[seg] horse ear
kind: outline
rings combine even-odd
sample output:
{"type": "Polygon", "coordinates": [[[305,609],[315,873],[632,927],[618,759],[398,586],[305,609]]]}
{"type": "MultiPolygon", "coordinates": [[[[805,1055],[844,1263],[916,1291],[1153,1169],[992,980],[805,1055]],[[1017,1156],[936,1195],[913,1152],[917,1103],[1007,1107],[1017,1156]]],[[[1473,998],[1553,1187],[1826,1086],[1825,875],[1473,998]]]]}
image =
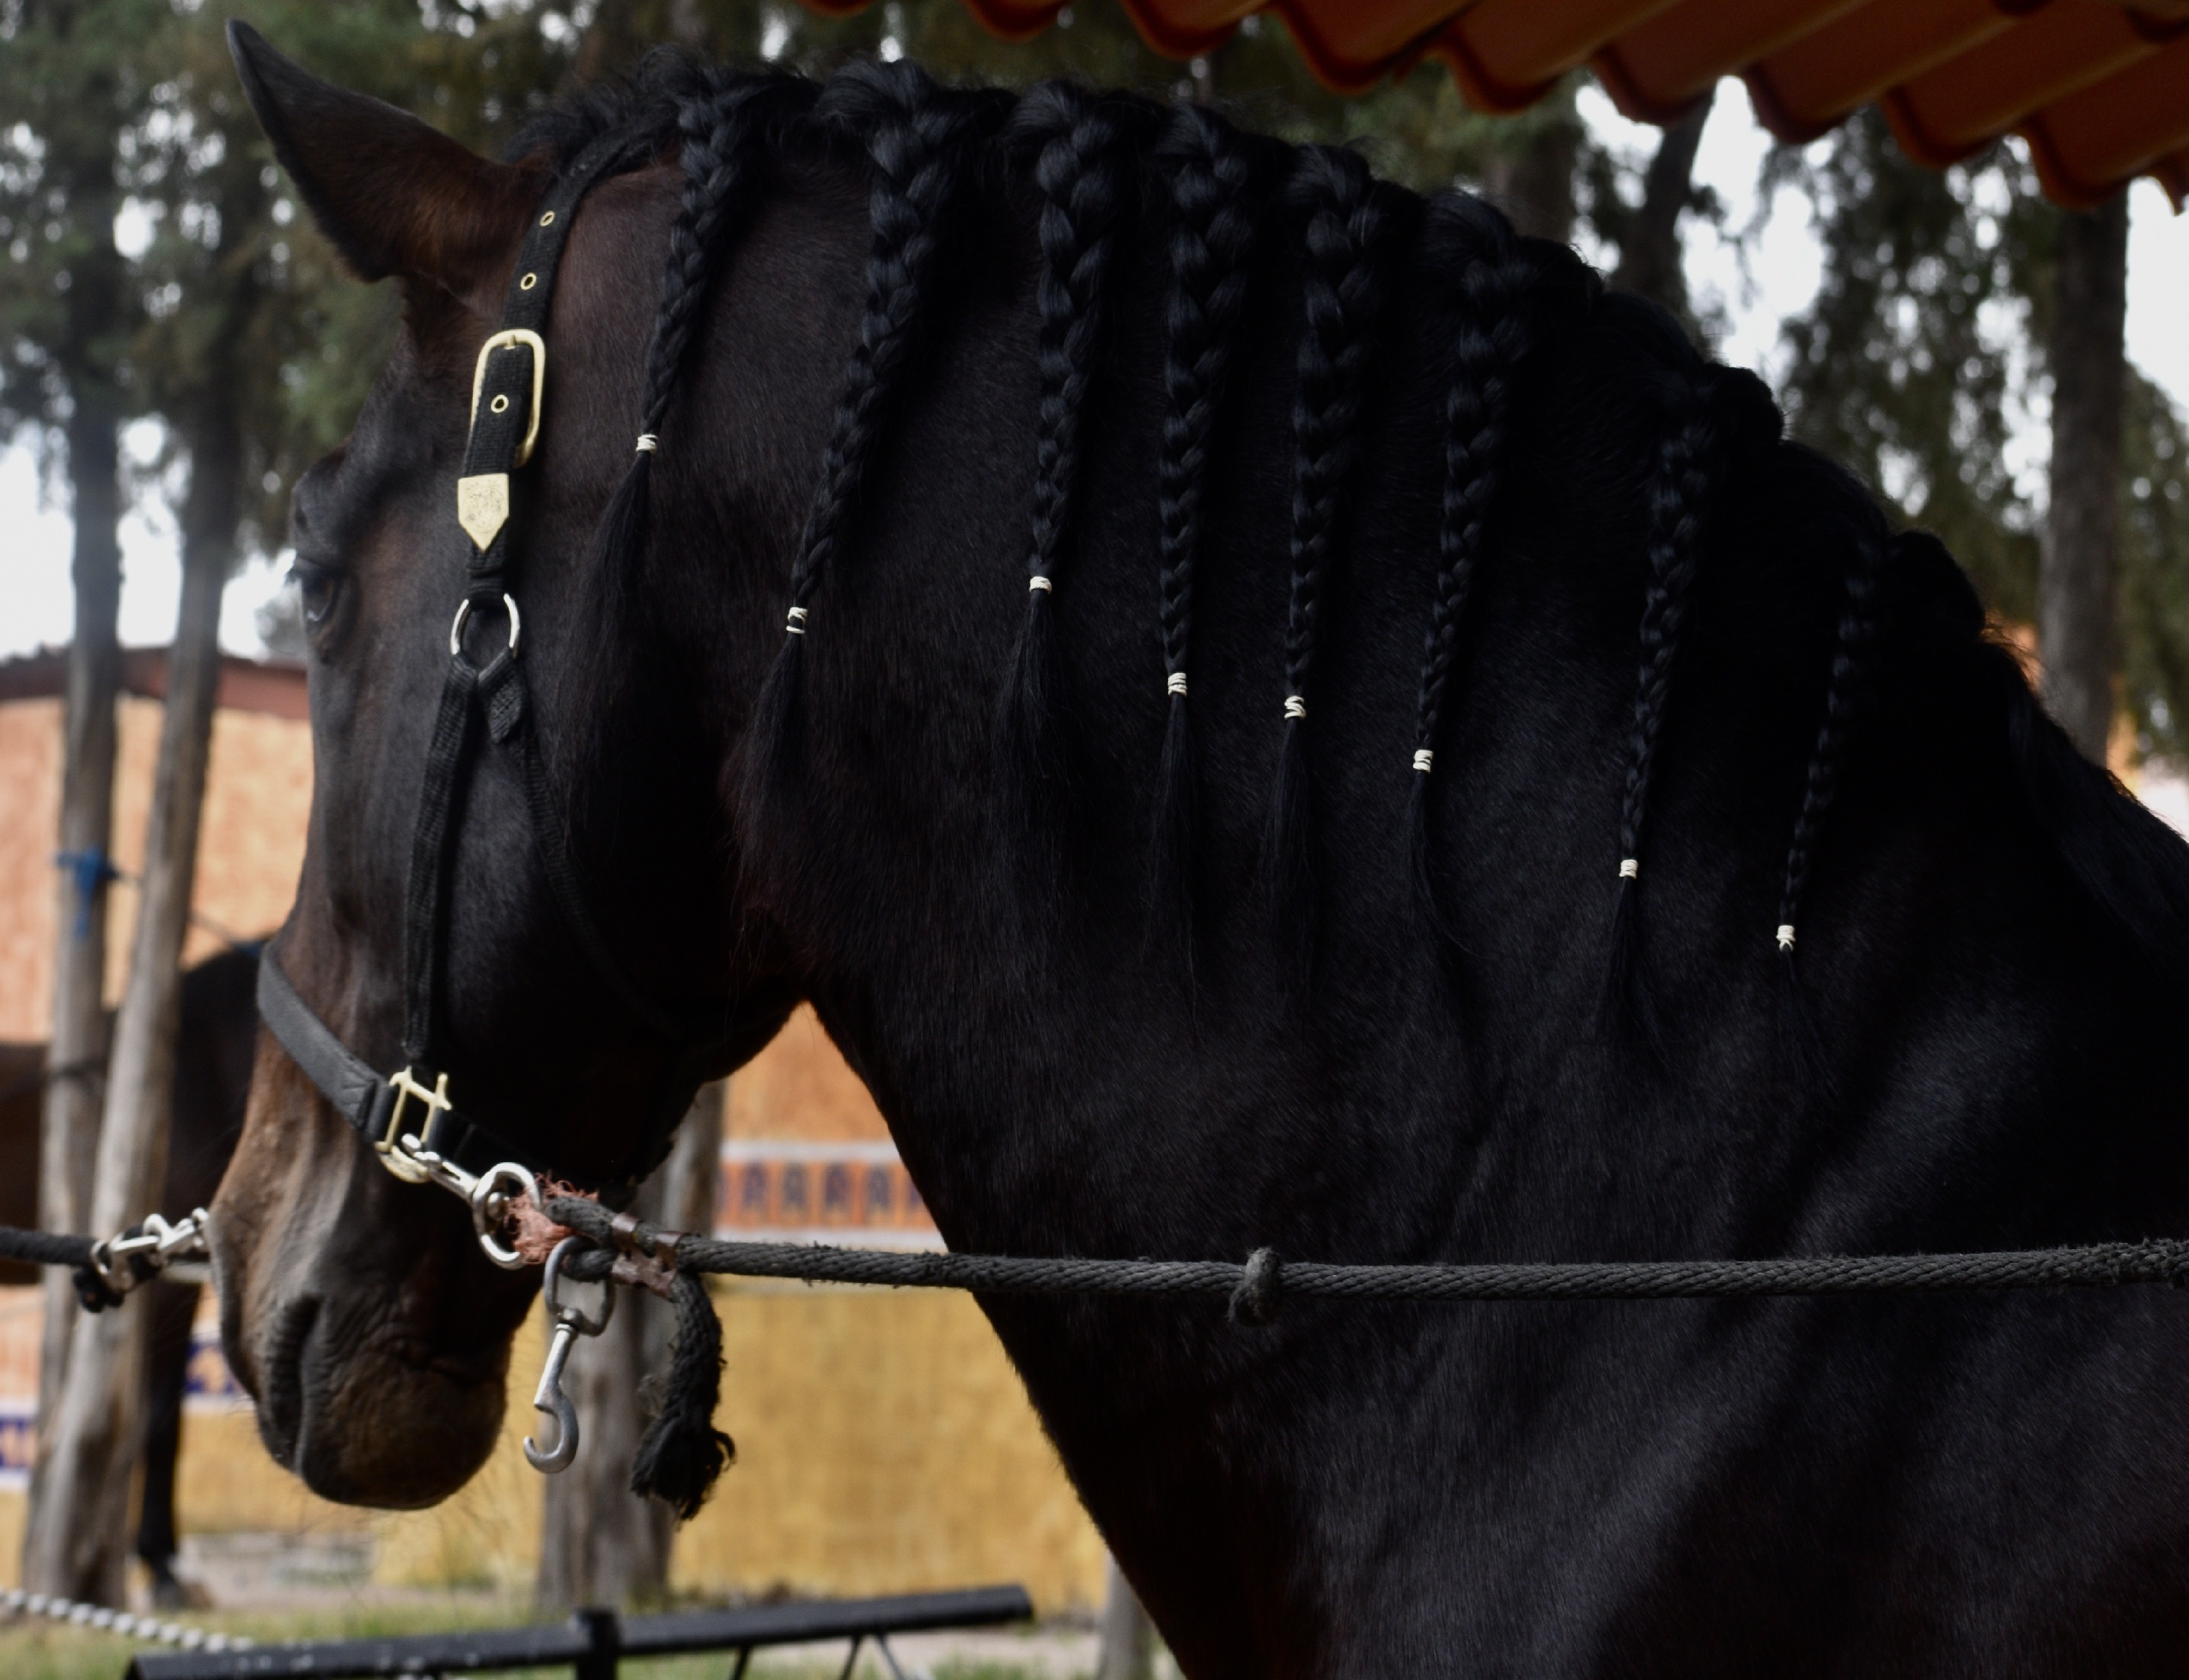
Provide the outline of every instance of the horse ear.
{"type": "Polygon", "coordinates": [[[431,282],[465,297],[491,280],[525,223],[543,183],[535,171],[486,161],[408,113],[381,101],[320,81],[280,54],[246,23],[233,19],[227,25],[228,42],[252,110],[319,225],[351,268],[366,281],[393,275],[431,282]]]}

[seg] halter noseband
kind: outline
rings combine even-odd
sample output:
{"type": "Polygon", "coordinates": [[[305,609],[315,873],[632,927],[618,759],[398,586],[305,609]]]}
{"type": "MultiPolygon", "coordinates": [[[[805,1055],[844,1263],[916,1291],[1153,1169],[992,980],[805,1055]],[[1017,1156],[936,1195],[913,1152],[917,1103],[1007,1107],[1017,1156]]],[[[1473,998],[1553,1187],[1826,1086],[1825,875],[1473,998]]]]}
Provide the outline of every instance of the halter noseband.
{"type": "Polygon", "coordinates": [[[531,733],[529,701],[518,657],[522,631],[509,540],[512,475],[529,461],[539,435],[546,370],[546,326],[557,269],[577,207],[592,184],[638,160],[628,138],[611,135],[595,140],[547,187],[521,248],[499,329],[481,347],[475,368],[469,440],[457,490],[457,519],[472,546],[465,588],[449,632],[450,662],[429,744],[410,857],[404,930],[404,1067],[387,1076],[353,1052],[297,993],[269,944],[261,960],[256,995],[262,1017],[287,1054],[399,1179],[440,1185],[467,1200],[483,1250],[500,1266],[525,1264],[499,1237],[510,1204],[551,1169],[540,1156],[458,1109],[450,1095],[449,1075],[432,1055],[447,925],[444,899],[455,838],[452,801],[480,737],[476,721],[484,713],[487,736],[518,761],[540,862],[574,938],[628,1012],[676,1046],[636,1146],[604,1195],[626,1194],[656,1162],[702,1082],[697,1071],[714,1039],[648,998],[613,953],[589,909],[563,840],[561,815],[531,733]],[[506,622],[506,645],[484,666],[473,665],[464,648],[465,632],[473,616],[499,610],[506,622]]]}

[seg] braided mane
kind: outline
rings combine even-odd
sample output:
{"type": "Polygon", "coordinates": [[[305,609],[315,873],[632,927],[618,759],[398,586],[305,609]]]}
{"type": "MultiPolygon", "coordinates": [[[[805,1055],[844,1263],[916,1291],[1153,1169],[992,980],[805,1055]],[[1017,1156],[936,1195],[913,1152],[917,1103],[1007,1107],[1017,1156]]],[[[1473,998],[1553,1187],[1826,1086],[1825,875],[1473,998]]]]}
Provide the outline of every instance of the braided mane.
{"type": "MultiPolygon", "coordinates": [[[[1149,532],[1152,634],[1161,645],[1166,709],[1148,871],[1151,930],[1192,974],[1197,781],[1189,703],[1191,635],[1210,454],[1225,425],[1230,373],[1259,255],[1289,240],[1298,259],[1290,589],[1279,661],[1286,687],[1262,859],[1273,930],[1310,986],[1317,900],[1311,732],[1318,657],[1348,540],[1348,513],[1387,299],[1422,256],[1428,222],[1459,257],[1444,411],[1441,509],[1411,755],[1391,769],[1411,778],[1406,845],[1422,925],[1449,941],[1451,908],[1440,897],[1430,779],[1457,769],[1444,743],[1471,595],[1492,551],[1500,496],[1523,427],[1518,398],[1552,292],[1631,313],[1652,354],[1659,436],[1646,493],[1648,562],[1607,954],[1604,1024],[1654,1034],[1638,960],[1649,794],[1714,498],[1730,461],[1780,438],[1779,414],[1753,376],[1706,365],[1660,311],[1563,280],[1579,265],[1568,252],[1519,238],[1500,211],[1456,190],[1424,205],[1343,148],[1289,145],[1242,133],[1210,110],[1047,82],[1021,97],[939,87],[910,62],[852,64],[821,86],[793,76],[743,74],[657,58],[625,93],[595,93],[529,129],[516,148],[565,157],[617,125],[631,132],[634,157],[673,151],[686,177],[647,360],[632,462],[602,523],[599,556],[610,579],[631,576],[648,540],[650,461],[674,414],[704,304],[786,145],[814,139],[863,157],[872,183],[865,305],[791,574],[783,643],[761,694],[744,788],[755,809],[796,795],[802,751],[805,637],[823,632],[816,591],[852,582],[863,491],[946,298],[951,228],[980,181],[1013,180],[1037,210],[1039,409],[1032,452],[1026,614],[1000,687],[1031,829],[1056,820],[1070,778],[1058,732],[1056,591],[1069,588],[1084,419],[1103,370],[1122,250],[1140,241],[1166,265],[1157,525],[1149,532]]],[[[1847,554],[1845,605],[1783,872],[1779,924],[1758,939],[1779,954],[1793,1008],[1795,931],[1855,721],[1891,545],[1875,512],[1847,554]]]]}

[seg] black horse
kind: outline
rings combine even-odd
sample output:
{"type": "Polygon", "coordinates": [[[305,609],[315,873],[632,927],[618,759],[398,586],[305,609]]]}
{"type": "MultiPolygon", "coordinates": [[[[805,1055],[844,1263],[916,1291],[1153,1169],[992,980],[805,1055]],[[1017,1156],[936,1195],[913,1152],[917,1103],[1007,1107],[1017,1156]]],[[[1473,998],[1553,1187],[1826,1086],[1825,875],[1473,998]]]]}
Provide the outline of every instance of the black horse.
{"type": "MultiPolygon", "coordinates": [[[[1461,194],[1425,202],[1376,182],[1349,153],[1255,139],[1207,113],[1046,87],[1025,98],[939,89],[908,64],[851,67],[826,85],[669,66],[542,125],[503,163],[484,162],[404,114],[313,80],[239,28],[243,81],[291,178],[357,272],[400,284],[404,332],[351,438],[298,486],[294,526],[310,639],[315,804],[299,898],[274,951],[308,1005],[377,1067],[401,1065],[405,871],[468,546],[454,518],[478,356],[551,175],[607,133],[631,144],[579,210],[547,325],[545,421],[508,536],[533,710],[576,874],[619,966],[711,1027],[723,1072],[806,997],[870,1088],[952,1246],[1022,1253],[1384,1260],[1657,1258],[2029,1246],[2183,1232],[2182,996],[2189,852],[2050,723],[1950,557],[1782,432],[1756,382],[1701,360],[1669,320],[1461,194]]],[[[1209,1306],[1015,1298],[984,1302],[1094,1519],[1191,1675],[2158,1674],[2189,1670],[2189,1317],[2170,1293],[1417,1308],[1296,1303],[1253,1330],[1209,1306]]],[[[269,1038],[240,1149],[213,1211],[226,1340],[272,1451],[332,1498],[393,1505],[444,1497],[488,1452],[529,1280],[489,1270],[453,1198],[396,1181],[269,1038]]],[[[436,1039],[464,1107],[581,1180],[614,1175],[671,1052],[603,977],[557,905],[515,761],[485,747],[456,808],[436,1039]]],[[[518,627],[482,605],[481,662],[518,627]]]]}
{"type": "MultiPolygon", "coordinates": [[[[258,1023],[253,993],[258,957],[255,947],[224,952],[189,970],[184,976],[167,1164],[158,1211],[173,1219],[210,1201],[233,1154],[243,1121],[258,1023]]],[[[187,1590],[173,1571],[177,1547],[174,1486],[192,1332],[201,1286],[163,1278],[150,1286],[144,1445],[137,1553],[151,1572],[156,1601],[164,1605],[184,1603],[187,1590]]],[[[0,1225],[35,1228],[44,1089],[48,1078],[43,1045],[0,1045],[0,1225]]],[[[36,1282],[36,1269],[0,1262],[0,1283],[36,1282]]]]}

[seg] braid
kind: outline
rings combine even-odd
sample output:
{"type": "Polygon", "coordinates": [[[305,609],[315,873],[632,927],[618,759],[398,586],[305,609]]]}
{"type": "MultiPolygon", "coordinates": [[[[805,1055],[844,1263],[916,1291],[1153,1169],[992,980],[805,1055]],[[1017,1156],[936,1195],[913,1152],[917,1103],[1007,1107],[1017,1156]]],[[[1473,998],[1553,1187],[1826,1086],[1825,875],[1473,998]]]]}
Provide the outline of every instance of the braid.
{"type": "Polygon", "coordinates": [[[686,181],[680,212],[671,228],[659,307],[648,353],[634,458],[604,517],[599,546],[601,573],[612,587],[631,578],[646,540],[650,510],[650,471],[660,430],[685,363],[693,335],[728,242],[757,202],[775,128],[812,103],[812,86],[786,76],[740,77],[680,103],[676,114],[686,181]]]}
{"type": "Polygon", "coordinates": [[[671,229],[661,310],[648,352],[642,416],[642,431],[658,433],[727,244],[755,206],[769,153],[760,142],[771,137],[785,122],[809,110],[819,91],[813,84],[788,76],[740,76],[708,99],[686,101],[679,107],[680,161],[687,178],[682,212],[671,229]]]}
{"type": "Polygon", "coordinates": [[[1451,194],[1439,201],[1438,210],[1463,223],[1479,241],[1479,253],[1462,271],[1461,284],[1468,307],[1453,340],[1454,376],[1446,406],[1445,473],[1434,602],[1424,643],[1409,813],[1410,846],[1417,902],[1434,925],[1443,926],[1430,869],[1428,789],[1447,690],[1456,661],[1459,629],[1483,546],[1487,520],[1497,492],[1507,441],[1513,376],[1530,348],[1534,324],[1523,303],[1535,272],[1502,212],[1476,197],[1451,194]]]}
{"type": "Polygon", "coordinates": [[[1712,486],[1711,464],[1717,429],[1688,375],[1682,374],[1674,390],[1671,427],[1660,444],[1656,472],[1649,488],[1649,582],[1640,631],[1641,659],[1629,743],[1629,761],[1621,817],[1621,858],[1606,1000],[1607,1018],[1615,1022],[1648,1018],[1637,1009],[1637,924],[1640,857],[1648,796],[1674,661],[1699,562],[1706,503],[1712,486]]]}
{"type": "Polygon", "coordinates": [[[1165,410],[1159,466],[1160,612],[1168,699],[1151,863],[1152,898],[1158,925],[1167,925],[1191,967],[1191,882],[1196,795],[1187,699],[1187,662],[1208,448],[1248,285],[1247,261],[1256,240],[1256,206],[1248,198],[1255,173],[1253,157],[1236,132],[1200,105],[1185,105],[1175,113],[1162,150],[1174,164],[1172,178],[1171,283],[1166,308],[1165,410]]]}
{"type": "Polygon", "coordinates": [[[1099,100],[1069,82],[1049,82],[1027,93],[1011,125],[1013,132],[1039,141],[1033,176],[1042,198],[1038,229],[1043,258],[1037,292],[1040,321],[1037,360],[1040,383],[1026,618],[1015,656],[1011,693],[1023,762],[1036,784],[1054,772],[1055,614],[1051,598],[1072,512],[1080,464],[1081,427],[1104,342],[1107,288],[1120,224],[1134,199],[1128,106],[1120,100],[1099,100]]]}
{"type": "Polygon", "coordinates": [[[1869,657],[1875,636],[1886,546],[1874,521],[1866,522],[1845,580],[1845,596],[1827,689],[1824,715],[1807,768],[1803,795],[1787,853],[1775,939],[1781,962],[1782,997],[1786,1005],[1785,1021],[1797,1045],[1807,1048],[1807,1026],[1795,964],[1796,925],[1808,883],[1816,839],[1835,797],[1841,764],[1868,672],[1869,657]]]}
{"type": "Polygon", "coordinates": [[[755,793],[788,783],[802,729],[802,651],[810,599],[838,552],[932,300],[942,225],[967,170],[966,142],[998,109],[990,99],[946,93],[908,59],[889,63],[857,62],[833,76],[820,99],[817,116],[860,134],[874,173],[870,203],[872,236],[867,265],[868,294],[859,337],[841,388],[819,481],[793,563],[784,643],[762,689],[755,722],[755,793]]]}
{"type": "Polygon", "coordinates": [[[1286,687],[1283,733],[1267,845],[1273,907],[1281,934],[1293,941],[1304,981],[1312,958],[1314,913],[1309,780],[1302,733],[1309,682],[1318,650],[1322,592],[1358,449],[1358,421],[1375,323],[1387,289],[1389,206],[1359,155],[1340,148],[1309,145],[1299,153],[1292,188],[1307,205],[1303,285],[1304,319],[1299,342],[1293,422],[1296,444],[1290,602],[1284,647],[1286,687]]]}

